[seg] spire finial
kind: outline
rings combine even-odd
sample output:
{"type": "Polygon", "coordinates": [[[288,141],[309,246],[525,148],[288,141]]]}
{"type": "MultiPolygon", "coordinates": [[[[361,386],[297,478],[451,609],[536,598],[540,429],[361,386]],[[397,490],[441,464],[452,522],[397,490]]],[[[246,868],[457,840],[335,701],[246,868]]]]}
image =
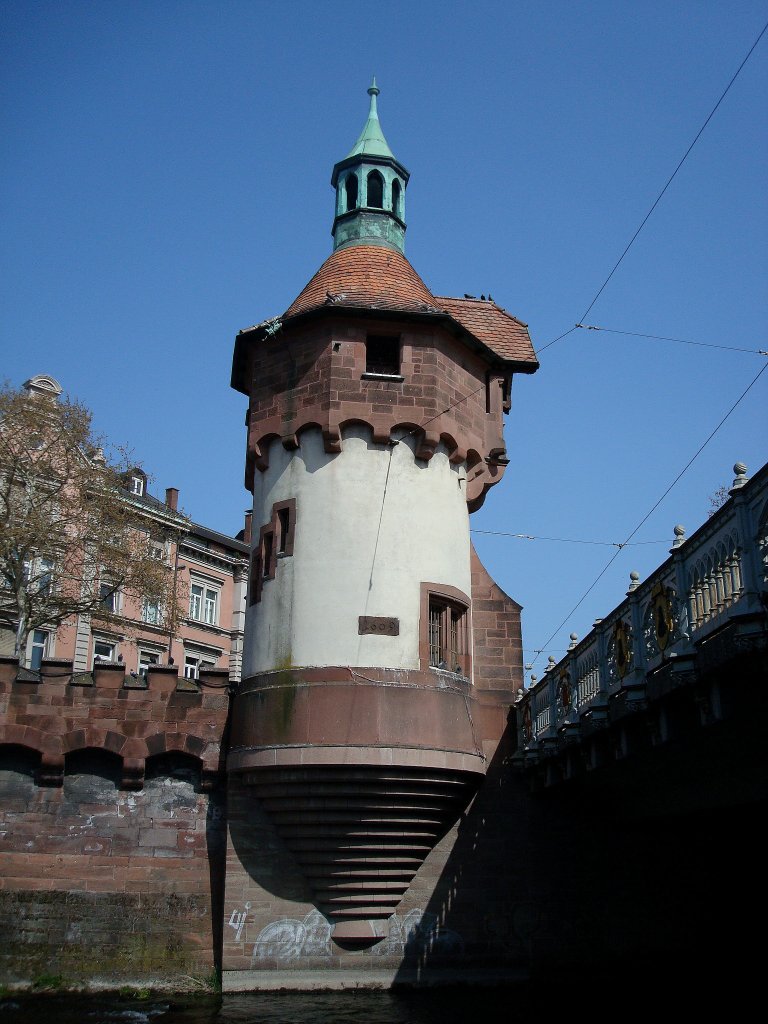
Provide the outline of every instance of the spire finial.
{"type": "Polygon", "coordinates": [[[377,106],[377,102],[376,98],[380,91],[376,84],[375,76],[373,76],[371,85],[367,91],[370,97],[371,97],[370,102],[369,119],[374,118],[378,119],[377,106]]]}

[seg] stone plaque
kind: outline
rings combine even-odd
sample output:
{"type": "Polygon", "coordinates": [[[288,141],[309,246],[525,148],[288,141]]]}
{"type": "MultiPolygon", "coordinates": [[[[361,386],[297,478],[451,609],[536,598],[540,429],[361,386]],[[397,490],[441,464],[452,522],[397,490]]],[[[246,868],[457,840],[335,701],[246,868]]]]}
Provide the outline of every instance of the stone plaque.
{"type": "Polygon", "coordinates": [[[399,636],[399,619],[395,617],[367,616],[359,616],[358,635],[370,634],[374,634],[390,636],[399,636]]]}

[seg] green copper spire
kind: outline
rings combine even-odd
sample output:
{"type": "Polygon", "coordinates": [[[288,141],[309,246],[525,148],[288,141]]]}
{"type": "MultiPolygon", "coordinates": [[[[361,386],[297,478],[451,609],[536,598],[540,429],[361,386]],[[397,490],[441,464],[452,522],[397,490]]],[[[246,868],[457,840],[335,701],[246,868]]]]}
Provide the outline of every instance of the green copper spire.
{"type": "Polygon", "coordinates": [[[376,98],[380,92],[374,76],[371,85],[367,91],[370,97],[370,108],[368,118],[358,139],[347,158],[362,154],[387,157],[394,160],[394,156],[383,135],[378,115],[376,98]]]}
{"type": "Polygon", "coordinates": [[[336,213],[332,230],[335,249],[353,245],[375,245],[404,252],[405,216],[405,191],[409,178],[409,173],[394,156],[382,133],[377,108],[377,97],[380,91],[374,77],[368,91],[370,102],[368,118],[358,139],[349,154],[334,166],[331,183],[336,190],[336,213]]]}

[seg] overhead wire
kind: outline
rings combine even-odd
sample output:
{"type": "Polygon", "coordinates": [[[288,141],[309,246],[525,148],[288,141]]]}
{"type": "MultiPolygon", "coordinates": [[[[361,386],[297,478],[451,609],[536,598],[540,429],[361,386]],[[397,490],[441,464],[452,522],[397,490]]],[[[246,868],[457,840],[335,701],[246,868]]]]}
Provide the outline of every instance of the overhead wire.
{"type": "MultiPolygon", "coordinates": [[[[630,240],[582,315],[579,319],[580,324],[584,321],[615,273],[673,181],[734,83],[768,28],[767,21],[728,83],[669,178],[661,190],[630,240]]],[[[567,336],[575,328],[571,328],[536,351],[539,354],[567,336]]]]}
{"type": "MultiPolygon", "coordinates": [[[[549,644],[565,625],[595,587],[622,551],[651,516],[732,414],[768,367],[766,362],[712,431],[650,509],[633,529],[623,543],[614,553],[592,583],[582,595],[563,620],[550,635],[540,652],[546,650],[549,644]]],[[[539,654],[534,660],[538,660],[539,654]]]]}
{"type": "Polygon", "coordinates": [[[760,349],[753,349],[687,339],[643,333],[581,323],[577,323],[574,329],[578,328],[586,330],[602,332],[656,340],[673,342],[695,346],[705,347],[764,356],[768,356],[768,350],[760,349]]]}
{"type": "MultiPolygon", "coordinates": [[[[615,542],[545,536],[489,530],[471,528],[470,533],[478,534],[508,537],[518,539],[556,542],[588,545],[609,546],[620,548],[627,546],[626,542],[615,542]]],[[[632,542],[632,546],[651,545],[668,543],[664,540],[632,542]]]]}
{"type": "MultiPolygon", "coordinates": [[[[581,317],[579,322],[538,350],[537,355],[583,326],[582,324],[616,271],[674,179],[735,81],[768,28],[768,21],[759,34],[709,114],[686,151],[640,224],[619,258],[581,317]]],[[[419,426],[410,431],[406,436],[413,436],[431,422],[448,412],[485,388],[484,384],[423,422],[419,426]]],[[[389,471],[391,464],[392,448],[390,454],[390,462],[387,471],[382,499],[379,521],[369,583],[369,588],[372,583],[372,578],[386,494],[389,478],[389,471]]],[[[617,550],[603,571],[569,615],[575,611],[623,548],[629,540],[617,545],[617,550]]],[[[641,527],[642,521],[630,537],[641,527]]],[[[678,477],[671,486],[677,482],[678,477]]]]}

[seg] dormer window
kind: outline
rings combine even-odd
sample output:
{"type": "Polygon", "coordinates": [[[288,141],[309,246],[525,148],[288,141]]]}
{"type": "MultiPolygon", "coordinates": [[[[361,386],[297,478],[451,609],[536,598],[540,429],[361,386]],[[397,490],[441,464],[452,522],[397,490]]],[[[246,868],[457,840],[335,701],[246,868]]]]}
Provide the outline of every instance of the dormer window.
{"type": "Polygon", "coordinates": [[[392,211],[395,216],[401,219],[401,189],[399,181],[395,179],[392,184],[392,211]]]}
{"type": "Polygon", "coordinates": [[[355,174],[351,173],[345,178],[344,185],[346,200],[346,211],[354,210],[357,206],[358,198],[358,180],[355,174]]]}
{"type": "Polygon", "coordinates": [[[145,481],[144,478],[138,475],[132,475],[130,478],[130,493],[137,496],[144,496],[145,481]]]}
{"type": "Polygon", "coordinates": [[[367,180],[367,206],[380,209],[383,208],[383,188],[384,184],[382,176],[379,172],[374,170],[369,173],[367,180]]]}

